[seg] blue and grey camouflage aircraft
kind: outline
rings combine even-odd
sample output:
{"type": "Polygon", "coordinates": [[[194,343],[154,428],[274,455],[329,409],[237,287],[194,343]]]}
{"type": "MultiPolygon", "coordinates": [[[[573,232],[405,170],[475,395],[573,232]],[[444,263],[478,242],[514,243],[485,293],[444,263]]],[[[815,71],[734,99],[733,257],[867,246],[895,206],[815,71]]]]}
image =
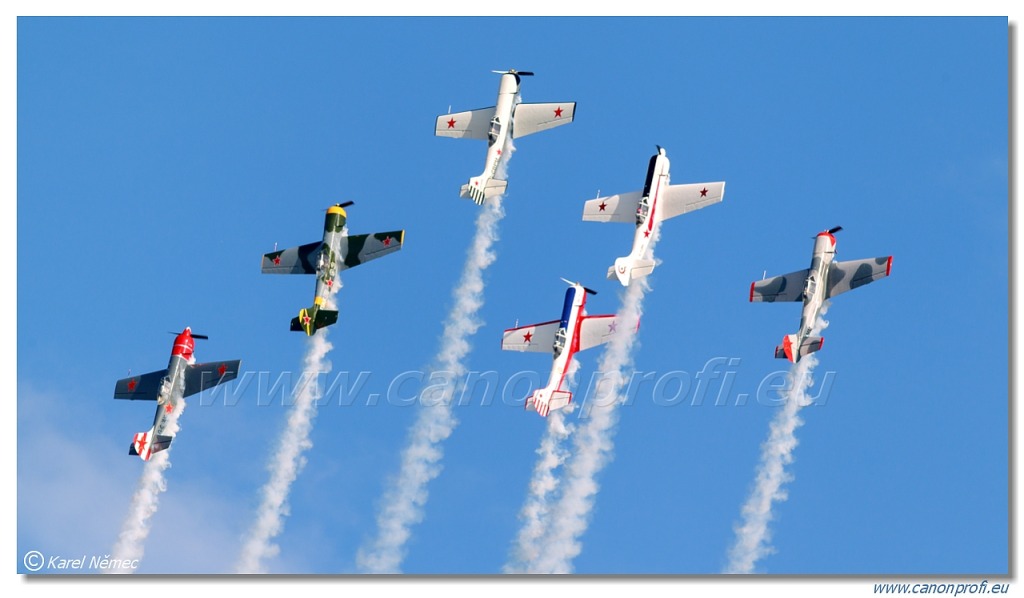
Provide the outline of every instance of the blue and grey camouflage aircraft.
{"type": "Polygon", "coordinates": [[[470,178],[469,182],[461,187],[460,196],[472,198],[479,206],[486,198],[504,194],[508,181],[494,178],[502,157],[502,152],[507,138],[516,139],[541,131],[572,122],[575,110],[575,102],[550,103],[516,103],[522,76],[533,76],[533,72],[512,70],[492,72],[502,75],[500,83],[496,106],[451,114],[437,116],[435,127],[435,136],[488,140],[488,149],[484,172],[480,175],[470,178]]]}
{"type": "Polygon", "coordinates": [[[320,329],[337,322],[338,311],[324,309],[327,296],[335,284],[338,272],[400,250],[404,242],[404,230],[348,236],[345,229],[347,218],[345,208],[355,202],[346,202],[332,206],[326,210],[323,240],[265,254],[262,259],[261,273],[274,274],[316,274],[317,280],[313,306],[299,310],[299,315],[291,320],[291,331],[303,331],[310,336],[320,329]]]}
{"type": "Polygon", "coordinates": [[[240,367],[240,360],[218,361],[196,364],[194,356],[194,339],[208,339],[205,335],[192,334],[189,326],[176,335],[169,364],[166,369],[118,380],[115,385],[114,399],[155,400],[157,404],[156,413],[153,425],[149,431],[135,434],[129,449],[129,455],[136,455],[148,461],[152,455],[168,448],[173,438],[173,434],[167,434],[168,419],[183,398],[236,378],[240,367]]]}
{"type": "Polygon", "coordinates": [[[824,338],[810,335],[824,301],[847,291],[858,288],[881,278],[889,276],[892,264],[892,256],[869,258],[844,262],[834,261],[836,240],[834,234],[843,228],[838,226],[816,235],[810,268],[750,283],[750,302],[804,301],[799,333],[786,335],[782,344],[775,348],[775,357],[788,359],[795,363],[803,356],[821,349],[824,338]]]}

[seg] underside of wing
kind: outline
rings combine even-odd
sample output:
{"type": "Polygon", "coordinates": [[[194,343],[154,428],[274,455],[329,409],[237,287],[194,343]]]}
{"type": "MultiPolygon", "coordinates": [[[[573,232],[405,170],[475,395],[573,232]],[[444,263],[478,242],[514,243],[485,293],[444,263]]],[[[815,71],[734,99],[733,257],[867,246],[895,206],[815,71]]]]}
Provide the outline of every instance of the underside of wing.
{"type": "Polygon", "coordinates": [[[802,270],[753,282],[750,288],[750,302],[758,302],[799,301],[803,299],[804,286],[809,274],[809,269],[802,270]]]}
{"type": "Polygon", "coordinates": [[[465,138],[487,140],[489,131],[490,122],[494,115],[495,107],[481,109],[437,116],[435,127],[435,135],[444,137],[457,138],[465,138]]]}
{"type": "Polygon", "coordinates": [[[519,103],[514,110],[512,134],[514,139],[520,138],[541,131],[572,122],[576,106],[575,102],[565,102],[561,103],[519,103]]]}
{"type": "Polygon", "coordinates": [[[638,321],[624,322],[615,315],[597,315],[593,316],[585,316],[582,320],[580,326],[579,349],[582,351],[607,342],[618,334],[637,330],[638,321]]]}
{"type": "Polygon", "coordinates": [[[554,321],[509,329],[504,332],[501,346],[502,350],[541,352],[552,353],[555,335],[559,327],[560,321],[554,321]]]}
{"type": "Polygon", "coordinates": [[[892,256],[886,256],[841,262],[833,262],[829,271],[827,297],[834,297],[842,293],[859,287],[889,275],[891,270],[892,256]]]}
{"type": "Polygon", "coordinates": [[[167,369],[157,371],[148,373],[119,380],[115,383],[114,399],[140,400],[157,400],[159,395],[162,381],[167,375],[167,369]]]}
{"type": "Polygon", "coordinates": [[[703,208],[722,201],[724,194],[725,181],[706,183],[671,185],[665,190],[660,200],[662,205],[658,210],[659,220],[664,220],[703,208]]]}
{"type": "Polygon", "coordinates": [[[341,241],[341,250],[340,255],[344,255],[344,262],[339,265],[339,270],[347,269],[377,258],[396,252],[402,248],[404,241],[404,230],[392,231],[343,237],[341,241]]]}
{"type": "Polygon", "coordinates": [[[264,255],[262,259],[261,272],[275,274],[314,274],[316,270],[316,263],[319,250],[322,242],[318,241],[312,243],[273,252],[264,255]]]}
{"type": "Polygon", "coordinates": [[[225,382],[233,380],[237,377],[240,367],[240,360],[231,360],[229,361],[211,362],[191,365],[186,370],[184,396],[189,396],[225,382]]]}
{"type": "Polygon", "coordinates": [[[608,222],[627,222],[635,224],[637,207],[642,195],[641,191],[626,193],[593,199],[586,202],[583,213],[583,221],[608,222]]]}

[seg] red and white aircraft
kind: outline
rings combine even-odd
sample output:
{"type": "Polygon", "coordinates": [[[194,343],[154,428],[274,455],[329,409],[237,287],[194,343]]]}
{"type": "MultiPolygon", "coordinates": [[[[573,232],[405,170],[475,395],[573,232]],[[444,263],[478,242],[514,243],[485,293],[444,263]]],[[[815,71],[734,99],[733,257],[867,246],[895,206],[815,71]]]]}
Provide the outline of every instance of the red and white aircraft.
{"type": "Polygon", "coordinates": [[[504,194],[508,181],[495,178],[506,139],[518,139],[527,135],[572,122],[575,109],[575,102],[547,103],[516,103],[522,76],[532,76],[533,72],[511,70],[494,72],[502,75],[496,105],[492,107],[438,116],[435,125],[435,136],[488,140],[488,150],[484,171],[481,175],[470,178],[469,182],[461,187],[460,197],[471,197],[479,206],[486,198],[504,194]]]}
{"type": "Polygon", "coordinates": [[[670,163],[663,148],[657,145],[658,151],[650,160],[643,190],[593,199],[586,202],[583,213],[583,221],[610,222],[634,222],[636,227],[632,249],[629,255],[616,259],[614,265],[608,269],[608,279],[618,278],[623,286],[628,286],[631,279],[648,276],[655,266],[655,262],[648,253],[649,244],[659,222],[723,201],[725,182],[716,182],[674,185],[669,184],[670,163]]]}
{"type": "Polygon", "coordinates": [[[509,329],[504,332],[501,349],[506,350],[541,352],[553,351],[553,362],[548,384],[544,387],[535,391],[526,401],[526,409],[534,408],[542,416],[547,416],[550,411],[560,409],[572,401],[572,392],[562,389],[574,353],[608,342],[620,330],[616,315],[602,315],[588,316],[585,312],[586,295],[597,293],[579,284],[566,281],[571,287],[566,291],[561,319],[537,324],[509,329]]]}
{"type": "Polygon", "coordinates": [[[208,339],[203,335],[193,334],[187,326],[180,334],[176,335],[168,368],[119,380],[115,384],[114,399],[155,400],[157,404],[156,413],[153,425],[149,431],[135,434],[129,449],[129,455],[136,455],[148,461],[152,455],[169,447],[174,435],[166,435],[170,416],[182,398],[236,378],[241,360],[202,363],[196,365],[194,357],[194,339],[208,339]]]}

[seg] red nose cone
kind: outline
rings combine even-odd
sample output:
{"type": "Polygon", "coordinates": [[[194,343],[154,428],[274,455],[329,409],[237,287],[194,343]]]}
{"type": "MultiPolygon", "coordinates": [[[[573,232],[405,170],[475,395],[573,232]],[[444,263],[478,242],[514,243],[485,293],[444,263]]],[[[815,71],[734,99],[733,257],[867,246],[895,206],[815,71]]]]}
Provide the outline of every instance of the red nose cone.
{"type": "Polygon", "coordinates": [[[194,351],[194,341],[190,332],[190,328],[186,328],[182,333],[176,336],[172,350],[172,355],[180,355],[183,359],[188,360],[192,358],[194,351]]]}
{"type": "Polygon", "coordinates": [[[822,237],[822,236],[826,237],[830,240],[831,246],[835,246],[836,241],[834,235],[826,231],[822,232],[817,235],[818,237],[822,237]]]}

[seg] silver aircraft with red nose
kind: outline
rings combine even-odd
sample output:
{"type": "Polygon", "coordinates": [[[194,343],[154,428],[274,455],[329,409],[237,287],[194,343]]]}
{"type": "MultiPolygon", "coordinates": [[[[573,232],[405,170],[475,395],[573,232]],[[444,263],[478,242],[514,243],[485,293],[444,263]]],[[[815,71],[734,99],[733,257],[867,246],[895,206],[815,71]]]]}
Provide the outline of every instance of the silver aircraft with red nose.
{"type": "Polygon", "coordinates": [[[153,426],[148,431],[135,434],[129,449],[129,455],[136,455],[148,461],[152,455],[168,448],[173,438],[168,429],[169,419],[183,398],[236,378],[240,367],[240,360],[195,363],[194,352],[194,339],[207,339],[207,336],[192,333],[190,327],[186,327],[181,333],[176,335],[169,363],[166,369],[118,380],[115,385],[114,398],[119,399],[156,401],[157,405],[153,426]]]}
{"type": "Polygon", "coordinates": [[[787,359],[795,363],[803,356],[821,349],[824,339],[819,336],[811,336],[812,329],[824,302],[842,293],[862,286],[889,275],[892,267],[892,256],[877,257],[843,262],[835,261],[836,245],[835,233],[843,229],[838,226],[816,235],[810,268],[751,283],[749,300],[755,302],[804,301],[799,332],[785,336],[782,344],[775,348],[775,357],[787,359]]]}

